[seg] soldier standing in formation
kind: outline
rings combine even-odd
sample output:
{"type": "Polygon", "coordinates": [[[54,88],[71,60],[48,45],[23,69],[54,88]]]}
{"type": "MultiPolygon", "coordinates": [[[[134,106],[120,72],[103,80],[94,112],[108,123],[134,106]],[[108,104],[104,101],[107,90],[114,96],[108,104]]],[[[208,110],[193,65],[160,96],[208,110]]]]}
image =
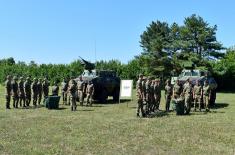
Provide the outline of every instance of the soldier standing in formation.
{"type": "Polygon", "coordinates": [[[65,104],[66,106],[67,102],[67,94],[68,88],[68,84],[65,78],[64,78],[62,83],[61,84],[61,91],[63,100],[63,104],[65,104]]]}
{"type": "Polygon", "coordinates": [[[86,92],[87,96],[87,106],[92,106],[93,102],[94,89],[94,85],[93,85],[92,81],[89,81],[88,85],[87,86],[86,92]]]}
{"type": "Polygon", "coordinates": [[[71,100],[71,111],[75,111],[77,107],[76,102],[76,93],[77,87],[75,82],[72,78],[69,83],[68,91],[69,91],[70,96],[69,100],[71,100]]]}
{"type": "Polygon", "coordinates": [[[204,83],[203,92],[203,97],[204,103],[203,101],[204,105],[204,106],[206,110],[206,111],[210,111],[209,108],[210,95],[211,91],[210,93],[211,89],[209,85],[207,79],[204,83]]]}
{"type": "Polygon", "coordinates": [[[79,80],[77,83],[78,94],[80,105],[81,106],[83,106],[84,99],[85,85],[84,81],[83,81],[81,76],[80,75],[79,80]]]}
{"type": "Polygon", "coordinates": [[[176,80],[176,82],[173,88],[173,98],[178,99],[180,96],[182,92],[182,87],[180,83],[179,84],[179,80],[176,80]]]}
{"type": "Polygon", "coordinates": [[[27,77],[25,82],[24,85],[25,98],[26,102],[26,106],[29,106],[31,101],[31,84],[30,79],[31,78],[27,77]]]}
{"type": "Polygon", "coordinates": [[[33,82],[31,88],[32,88],[33,96],[33,105],[36,106],[37,105],[38,93],[38,89],[37,85],[38,81],[35,77],[33,80],[33,82]]]}
{"type": "Polygon", "coordinates": [[[145,98],[146,102],[145,111],[146,114],[149,114],[150,107],[151,95],[150,97],[151,93],[150,95],[151,91],[150,93],[151,89],[151,84],[150,77],[148,77],[146,82],[145,85],[145,98]]]}
{"type": "Polygon", "coordinates": [[[26,107],[25,100],[24,84],[24,80],[23,77],[20,77],[19,88],[19,103],[21,107],[24,106],[22,107],[26,107]],[[23,104],[22,106],[22,102],[23,100],[23,104]]]}
{"type": "Polygon", "coordinates": [[[40,77],[37,84],[38,94],[38,105],[40,105],[42,97],[42,92],[43,94],[42,87],[43,87],[42,84],[42,80],[40,77]]]}
{"type": "Polygon", "coordinates": [[[165,107],[167,113],[168,112],[169,112],[170,107],[170,103],[172,94],[172,87],[170,83],[170,80],[167,80],[166,83],[165,90],[165,94],[166,106],[165,104],[166,108],[165,107]]]}
{"type": "Polygon", "coordinates": [[[145,115],[143,107],[144,97],[143,99],[144,94],[143,85],[144,84],[143,81],[144,81],[143,79],[143,75],[141,74],[140,73],[139,78],[136,84],[137,101],[137,117],[138,117],[141,115],[139,114],[141,110],[141,114],[144,118],[145,116],[145,115]]]}
{"type": "Polygon", "coordinates": [[[184,87],[183,92],[185,99],[185,114],[189,114],[191,107],[192,93],[192,85],[189,79],[187,79],[185,84],[184,87]]]}
{"type": "Polygon", "coordinates": [[[18,77],[14,76],[12,82],[11,83],[12,91],[13,105],[14,108],[18,108],[18,103],[19,99],[18,92],[18,87],[17,78],[18,77]]]}
{"type": "Polygon", "coordinates": [[[198,102],[199,110],[200,112],[201,110],[201,101],[203,93],[202,87],[198,79],[196,82],[196,84],[193,89],[193,93],[194,105],[194,111],[196,111],[196,105],[198,102]]]}
{"type": "Polygon", "coordinates": [[[6,105],[6,109],[10,109],[10,105],[11,93],[11,87],[12,89],[11,84],[11,78],[8,74],[7,79],[5,82],[5,91],[6,105]]]}
{"type": "Polygon", "coordinates": [[[48,83],[47,78],[44,78],[44,80],[42,86],[43,93],[44,97],[44,102],[45,100],[48,96],[49,92],[49,81],[48,83]]]}
{"type": "Polygon", "coordinates": [[[161,91],[160,84],[160,80],[156,79],[155,78],[154,89],[154,94],[155,106],[154,110],[159,110],[159,108],[161,97],[161,91]]]}

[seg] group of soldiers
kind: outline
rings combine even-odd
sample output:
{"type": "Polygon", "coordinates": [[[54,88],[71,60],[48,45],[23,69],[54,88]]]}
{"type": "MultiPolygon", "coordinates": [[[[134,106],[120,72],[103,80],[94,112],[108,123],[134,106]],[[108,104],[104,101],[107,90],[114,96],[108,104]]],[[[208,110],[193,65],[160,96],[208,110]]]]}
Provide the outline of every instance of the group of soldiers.
{"type": "Polygon", "coordinates": [[[86,97],[86,106],[92,106],[93,100],[94,90],[94,86],[92,82],[93,81],[89,81],[87,85],[86,86],[85,80],[84,82],[81,76],[80,76],[78,81],[76,81],[73,79],[72,79],[68,82],[64,79],[62,83],[61,84],[61,89],[63,101],[63,104],[67,105],[71,105],[71,111],[75,111],[77,107],[76,101],[79,100],[80,104],[80,106],[83,106],[85,97],[86,97]],[[69,98],[69,100],[66,99],[69,98]]]}
{"type": "MultiPolygon", "coordinates": [[[[202,85],[200,81],[196,81],[196,83],[194,87],[189,79],[187,79],[185,84],[183,85],[180,84],[179,80],[176,80],[176,82],[172,87],[170,79],[169,81],[168,79],[164,88],[165,92],[165,111],[168,112],[170,111],[170,104],[172,100],[179,100],[177,99],[183,100],[184,104],[185,112],[185,114],[189,114],[192,105],[194,106],[194,110],[195,112],[198,104],[199,112],[200,110],[201,112],[202,106],[202,104],[206,111],[209,111],[209,104],[211,92],[211,88],[208,82],[208,80],[205,80],[203,86],[202,85]]],[[[137,116],[139,117],[141,111],[142,117],[145,117],[152,112],[159,109],[160,102],[161,98],[161,84],[160,80],[151,78],[152,77],[145,77],[141,74],[140,74],[136,85],[137,95],[137,116]]]]}
{"type": "MultiPolygon", "coordinates": [[[[15,75],[13,78],[11,76],[7,76],[7,78],[5,82],[5,85],[6,109],[10,109],[10,105],[11,99],[12,97],[13,103],[13,107],[15,108],[22,107],[26,108],[30,106],[31,100],[32,98],[34,107],[41,104],[42,96],[44,97],[44,101],[49,95],[49,90],[50,84],[46,78],[43,79],[39,78],[40,79],[34,78],[32,82],[30,77],[27,77],[26,80],[22,77],[18,79],[15,75]]],[[[81,76],[77,82],[76,83],[74,79],[71,79],[68,83],[66,79],[65,78],[61,84],[61,92],[63,100],[63,104],[66,104],[71,105],[71,111],[75,111],[77,107],[76,103],[77,99],[79,99],[80,105],[83,106],[83,104],[85,96],[87,97],[87,104],[88,106],[92,106],[94,91],[94,86],[91,81],[86,85],[82,79],[81,76]]],[[[58,82],[54,82],[54,83],[51,89],[52,93],[50,94],[53,96],[58,96],[59,94],[59,87],[58,82]]]]}

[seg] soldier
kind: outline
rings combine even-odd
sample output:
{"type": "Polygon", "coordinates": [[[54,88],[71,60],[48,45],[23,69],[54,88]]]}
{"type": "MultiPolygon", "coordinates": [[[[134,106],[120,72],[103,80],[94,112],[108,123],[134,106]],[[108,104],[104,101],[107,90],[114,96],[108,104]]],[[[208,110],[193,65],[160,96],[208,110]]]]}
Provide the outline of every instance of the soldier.
{"type": "Polygon", "coordinates": [[[33,105],[36,106],[37,105],[38,93],[38,87],[37,83],[38,85],[38,81],[35,77],[33,80],[33,82],[31,86],[33,94],[33,105]]]}
{"type": "Polygon", "coordinates": [[[204,83],[203,90],[203,100],[204,106],[206,110],[207,111],[211,111],[209,109],[210,97],[210,93],[211,89],[209,85],[207,79],[204,83]]]}
{"type": "Polygon", "coordinates": [[[83,106],[84,96],[85,89],[85,85],[84,81],[83,81],[81,76],[80,75],[79,80],[77,83],[78,94],[80,105],[83,106]]]}
{"type": "Polygon", "coordinates": [[[149,114],[150,106],[151,96],[150,92],[151,94],[150,90],[151,92],[151,82],[150,77],[148,77],[146,82],[145,85],[145,96],[146,94],[145,98],[146,102],[145,113],[148,114],[149,114]]]}
{"type": "Polygon", "coordinates": [[[170,103],[172,94],[172,87],[170,83],[170,80],[168,80],[166,81],[165,92],[165,97],[166,103],[165,108],[166,106],[165,110],[166,108],[166,112],[169,112],[170,107],[170,103]]]}
{"type": "Polygon", "coordinates": [[[40,77],[37,84],[38,92],[38,105],[40,105],[42,97],[43,89],[42,80],[40,77]]]}
{"type": "Polygon", "coordinates": [[[196,84],[193,89],[193,93],[194,105],[194,111],[196,111],[196,105],[198,102],[199,107],[199,111],[201,111],[201,101],[203,93],[201,84],[200,83],[198,79],[196,82],[196,84]]]}
{"type": "Polygon", "coordinates": [[[189,78],[186,80],[186,82],[184,86],[183,92],[185,100],[185,114],[189,114],[191,107],[192,92],[192,86],[190,81],[189,78]]]}
{"type": "Polygon", "coordinates": [[[44,97],[44,102],[46,98],[47,98],[49,94],[49,83],[47,79],[48,78],[44,78],[44,80],[42,86],[43,93],[44,97]]]}
{"type": "Polygon", "coordinates": [[[75,81],[72,79],[71,79],[69,83],[68,91],[69,91],[71,103],[71,111],[75,111],[77,107],[76,102],[76,91],[77,89],[75,81]]]}
{"type": "Polygon", "coordinates": [[[87,96],[87,106],[92,106],[93,100],[94,90],[94,86],[92,82],[93,81],[89,81],[88,85],[87,86],[86,92],[87,96]]]}
{"type": "Polygon", "coordinates": [[[136,84],[137,101],[137,117],[141,116],[139,114],[140,110],[141,112],[142,117],[145,117],[145,115],[143,107],[143,84],[142,86],[143,82],[143,75],[141,74],[140,73],[139,78],[136,84]]]}
{"type": "Polygon", "coordinates": [[[143,75],[142,82],[142,93],[143,105],[145,101],[146,103],[146,89],[145,85],[146,81],[146,77],[144,76],[143,75]]]}
{"type": "Polygon", "coordinates": [[[182,92],[182,87],[180,83],[179,84],[179,80],[176,80],[176,82],[173,88],[173,98],[178,99],[180,96],[182,92]]]}
{"type": "Polygon", "coordinates": [[[57,83],[58,82],[54,82],[54,85],[52,87],[52,96],[58,96],[59,92],[59,87],[57,83]]]}
{"type": "Polygon", "coordinates": [[[30,79],[31,78],[27,77],[25,82],[24,85],[25,98],[26,106],[28,107],[30,105],[31,99],[31,84],[30,79]]]}
{"type": "Polygon", "coordinates": [[[11,83],[12,91],[13,105],[14,108],[18,108],[19,95],[18,94],[18,88],[17,77],[15,76],[14,75],[13,80],[11,83]]]}
{"type": "Polygon", "coordinates": [[[26,107],[25,100],[25,96],[24,85],[24,81],[23,77],[20,77],[19,88],[19,103],[22,108],[22,100],[23,102],[23,107],[26,107]]]}
{"type": "Polygon", "coordinates": [[[160,80],[156,79],[155,78],[154,89],[154,94],[155,106],[154,110],[159,110],[160,101],[161,97],[161,91],[160,84],[160,80]]]}
{"type": "Polygon", "coordinates": [[[61,84],[61,91],[63,99],[63,104],[67,104],[67,94],[68,88],[68,84],[65,78],[64,78],[62,83],[61,84]]]}
{"type": "Polygon", "coordinates": [[[151,80],[150,89],[150,111],[153,112],[154,112],[155,104],[154,91],[154,87],[155,81],[153,80],[151,80]]]}
{"type": "Polygon", "coordinates": [[[11,93],[12,88],[11,85],[11,78],[8,74],[7,79],[5,82],[5,91],[6,105],[6,109],[10,109],[10,105],[11,93]]]}

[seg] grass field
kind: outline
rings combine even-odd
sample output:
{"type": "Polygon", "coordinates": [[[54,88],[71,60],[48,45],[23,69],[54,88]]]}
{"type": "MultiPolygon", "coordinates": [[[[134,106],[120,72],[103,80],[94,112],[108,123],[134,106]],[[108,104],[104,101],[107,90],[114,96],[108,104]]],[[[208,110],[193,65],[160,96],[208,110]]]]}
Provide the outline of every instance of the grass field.
{"type": "MultiPolygon", "coordinates": [[[[129,103],[127,108],[127,102],[119,104],[95,104],[94,107],[78,107],[78,111],[72,113],[69,107],[61,105],[61,110],[48,110],[44,108],[30,109],[16,109],[6,110],[3,87],[1,85],[0,90],[0,154],[64,154],[98,154],[102,155],[109,154],[122,154],[126,155],[137,154],[143,155],[150,154],[209,154],[226,154],[235,155],[235,94],[226,94],[218,93],[217,103],[217,107],[209,113],[201,112],[193,112],[188,116],[177,116],[172,112],[168,114],[160,114],[153,118],[136,118],[135,100],[129,103]]],[[[161,107],[164,107],[163,100],[161,107]]]]}

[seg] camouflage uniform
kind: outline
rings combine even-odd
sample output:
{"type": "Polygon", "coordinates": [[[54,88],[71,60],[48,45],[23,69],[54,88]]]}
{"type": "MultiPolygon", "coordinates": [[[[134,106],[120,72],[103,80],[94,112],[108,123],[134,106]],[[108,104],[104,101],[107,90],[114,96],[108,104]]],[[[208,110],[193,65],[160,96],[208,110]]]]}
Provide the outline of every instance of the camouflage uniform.
{"type": "Polygon", "coordinates": [[[75,111],[77,107],[76,102],[76,91],[77,89],[76,84],[74,80],[70,80],[68,90],[70,95],[71,105],[71,111],[75,111]]]}
{"type": "Polygon", "coordinates": [[[179,83],[179,81],[177,81],[174,86],[173,89],[173,96],[175,99],[179,98],[182,92],[182,87],[179,83]]]}
{"type": "Polygon", "coordinates": [[[14,108],[18,108],[19,95],[18,94],[18,88],[17,77],[14,77],[12,83],[11,81],[12,91],[13,105],[14,108]]]}
{"type": "Polygon", "coordinates": [[[25,100],[25,95],[24,86],[24,82],[23,77],[20,78],[19,87],[19,103],[21,107],[22,105],[22,100],[23,102],[23,107],[26,107],[25,100]]]}
{"type": "Polygon", "coordinates": [[[156,81],[154,85],[154,93],[155,105],[155,109],[158,110],[159,110],[159,107],[161,98],[161,94],[160,81],[158,80],[154,80],[156,81]]]}
{"type": "Polygon", "coordinates": [[[185,114],[189,114],[191,107],[192,93],[192,86],[190,82],[189,81],[188,79],[186,83],[184,86],[183,92],[185,100],[185,114]]]}
{"type": "Polygon", "coordinates": [[[49,94],[49,84],[46,78],[44,78],[44,82],[43,82],[42,87],[44,98],[44,102],[46,98],[47,98],[49,94]]]}
{"type": "Polygon", "coordinates": [[[141,84],[142,84],[142,99],[144,103],[146,100],[146,89],[145,85],[146,81],[146,77],[143,77],[141,84]]]}
{"type": "Polygon", "coordinates": [[[151,87],[150,78],[148,78],[145,84],[145,95],[146,105],[145,110],[146,114],[148,114],[150,109],[151,93],[150,95],[151,91],[151,87]]]}
{"type": "Polygon", "coordinates": [[[194,86],[193,91],[194,105],[194,111],[196,111],[196,105],[198,102],[200,112],[201,110],[201,106],[202,92],[202,87],[198,81],[197,84],[194,86]]]}
{"type": "Polygon", "coordinates": [[[11,77],[9,76],[7,76],[7,80],[5,82],[5,92],[6,104],[6,108],[9,109],[10,109],[10,105],[11,93],[12,88],[11,85],[11,77]]]}
{"type": "Polygon", "coordinates": [[[211,89],[208,83],[208,81],[205,81],[205,83],[203,87],[203,100],[204,106],[207,112],[208,110],[209,112],[209,107],[210,97],[210,93],[211,89]]]}
{"type": "Polygon", "coordinates": [[[24,84],[24,90],[25,94],[26,106],[29,106],[31,101],[31,84],[30,79],[28,76],[24,84]]]}
{"type": "Polygon", "coordinates": [[[87,86],[86,92],[87,96],[87,107],[88,105],[92,106],[93,100],[94,90],[94,86],[91,81],[90,81],[88,85],[87,86]]]}
{"type": "Polygon", "coordinates": [[[83,106],[84,98],[85,84],[86,83],[82,80],[81,76],[80,79],[77,83],[78,94],[80,105],[83,106]]]}
{"type": "Polygon", "coordinates": [[[139,113],[141,110],[141,114],[144,118],[145,115],[143,107],[143,84],[142,86],[143,82],[142,75],[140,75],[138,81],[136,83],[137,102],[138,106],[137,104],[137,114],[138,118],[140,116],[139,113]]]}
{"type": "Polygon", "coordinates": [[[67,104],[67,94],[68,88],[68,84],[65,79],[64,79],[62,83],[61,84],[61,91],[63,100],[63,104],[67,104]]]}
{"type": "Polygon", "coordinates": [[[170,104],[172,93],[172,87],[169,80],[167,80],[167,82],[165,83],[167,83],[165,87],[165,97],[166,103],[165,108],[168,113],[170,108],[170,104]]]}
{"type": "Polygon", "coordinates": [[[58,96],[59,92],[59,87],[55,81],[54,84],[52,87],[52,96],[58,96]]]}
{"type": "Polygon", "coordinates": [[[38,93],[38,87],[37,83],[38,81],[35,77],[31,86],[33,94],[33,105],[36,106],[37,105],[38,93]]]}
{"type": "Polygon", "coordinates": [[[154,91],[154,82],[155,84],[154,80],[152,80],[150,86],[150,106],[149,110],[152,112],[154,112],[155,104],[154,91]]]}
{"type": "Polygon", "coordinates": [[[37,84],[38,92],[38,105],[40,105],[42,97],[43,89],[42,81],[40,78],[37,84]]]}

